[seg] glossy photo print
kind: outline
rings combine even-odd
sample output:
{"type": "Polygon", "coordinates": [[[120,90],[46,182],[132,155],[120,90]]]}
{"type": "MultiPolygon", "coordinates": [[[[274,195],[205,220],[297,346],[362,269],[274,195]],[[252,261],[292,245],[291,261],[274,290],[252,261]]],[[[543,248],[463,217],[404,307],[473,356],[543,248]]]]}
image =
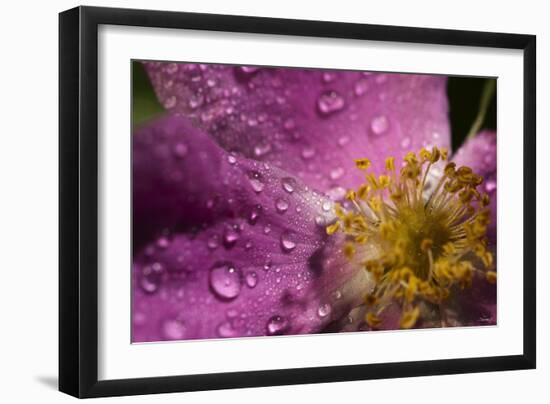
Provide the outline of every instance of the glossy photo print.
{"type": "Polygon", "coordinates": [[[496,195],[496,79],[490,78],[273,67],[146,61],[132,61],[132,238],[132,342],[139,342],[353,332],[374,332],[424,328],[487,326],[497,325],[496,195]]]}

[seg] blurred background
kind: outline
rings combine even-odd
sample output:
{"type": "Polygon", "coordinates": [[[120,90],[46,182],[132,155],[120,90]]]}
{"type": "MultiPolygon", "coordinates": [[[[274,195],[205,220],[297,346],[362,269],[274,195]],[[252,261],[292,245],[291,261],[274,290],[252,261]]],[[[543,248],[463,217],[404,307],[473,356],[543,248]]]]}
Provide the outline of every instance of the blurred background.
{"type": "MultiPolygon", "coordinates": [[[[496,83],[496,79],[464,77],[449,77],[447,88],[450,106],[450,117],[453,151],[462,144],[479,112],[482,95],[490,80],[496,83]]],[[[165,111],[157,100],[141,62],[132,62],[133,115],[132,119],[133,125],[138,125],[165,111]]],[[[488,109],[480,129],[496,129],[496,92],[490,97],[488,109]]]]}

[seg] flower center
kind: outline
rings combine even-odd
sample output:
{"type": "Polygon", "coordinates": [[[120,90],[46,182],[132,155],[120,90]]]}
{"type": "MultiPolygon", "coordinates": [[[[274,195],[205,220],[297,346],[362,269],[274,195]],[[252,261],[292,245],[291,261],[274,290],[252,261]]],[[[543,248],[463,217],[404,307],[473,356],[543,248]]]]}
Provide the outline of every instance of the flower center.
{"type": "Polygon", "coordinates": [[[416,325],[421,313],[421,307],[436,305],[441,309],[445,301],[455,292],[470,286],[474,276],[482,275],[490,282],[496,282],[496,274],[493,270],[493,257],[487,248],[486,230],[490,220],[489,196],[476,190],[484,179],[465,166],[457,168],[453,162],[447,163],[439,179],[433,184],[428,181],[435,168],[447,160],[447,150],[434,147],[431,151],[422,148],[418,154],[411,152],[404,157],[401,169],[397,173],[394,157],[385,160],[385,173],[378,176],[368,170],[371,164],[368,159],[356,159],[357,168],[366,172],[365,181],[357,190],[348,191],[344,205],[335,204],[336,222],[327,227],[327,233],[343,232],[347,238],[342,251],[351,261],[360,265],[368,272],[374,281],[374,287],[366,296],[365,300],[368,310],[366,321],[371,328],[378,328],[383,324],[384,310],[396,304],[401,310],[400,328],[410,328],[416,325]],[[366,243],[375,247],[376,257],[364,255],[366,243]]]}

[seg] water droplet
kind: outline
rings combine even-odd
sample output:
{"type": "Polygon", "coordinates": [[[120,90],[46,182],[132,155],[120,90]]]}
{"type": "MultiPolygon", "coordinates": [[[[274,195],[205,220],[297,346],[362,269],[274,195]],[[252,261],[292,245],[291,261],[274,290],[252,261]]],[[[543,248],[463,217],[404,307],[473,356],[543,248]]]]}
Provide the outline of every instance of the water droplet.
{"type": "Polygon", "coordinates": [[[386,74],[378,74],[376,77],[376,83],[381,84],[385,83],[386,82],[388,77],[387,76],[386,74]]]}
{"type": "Polygon", "coordinates": [[[383,134],[387,131],[389,127],[389,123],[388,119],[385,115],[381,115],[372,119],[370,127],[373,134],[378,136],[383,134]]]}
{"type": "Polygon", "coordinates": [[[246,283],[249,288],[254,288],[257,284],[258,278],[256,272],[252,271],[251,271],[247,273],[245,279],[246,283]]]}
{"type": "Polygon", "coordinates": [[[296,182],[293,178],[289,177],[286,177],[282,179],[282,186],[283,188],[286,192],[291,193],[293,192],[295,188],[296,182]]]}
{"type": "Polygon", "coordinates": [[[234,329],[230,322],[229,321],[225,321],[220,324],[219,324],[217,328],[217,332],[220,337],[226,338],[231,337],[235,337],[239,335],[238,331],[234,329]]]}
{"type": "Polygon", "coordinates": [[[162,275],[164,271],[164,267],[159,263],[153,263],[152,265],[143,267],[142,272],[142,276],[140,280],[140,285],[143,290],[148,293],[155,293],[159,288],[162,281],[162,275]]]}
{"type": "Polygon", "coordinates": [[[237,158],[234,156],[231,155],[227,156],[227,162],[232,165],[236,163],[237,162],[237,158]]]}
{"type": "Polygon", "coordinates": [[[254,147],[254,153],[256,157],[260,157],[264,156],[270,152],[271,150],[271,144],[267,143],[269,144],[262,145],[258,145],[254,147]]]}
{"type": "Polygon", "coordinates": [[[411,140],[410,137],[405,137],[401,140],[400,145],[402,149],[407,149],[409,148],[411,144],[411,140]]]}
{"type": "Polygon", "coordinates": [[[265,185],[262,181],[261,176],[258,172],[251,172],[249,175],[249,181],[252,187],[255,192],[259,193],[264,189],[265,185]]]}
{"type": "Polygon", "coordinates": [[[343,199],[345,197],[346,191],[343,187],[334,187],[327,192],[327,195],[331,200],[336,201],[343,199]]]}
{"type": "Polygon", "coordinates": [[[342,167],[338,167],[333,169],[332,169],[329,174],[330,174],[330,178],[333,180],[336,180],[342,177],[344,173],[344,169],[342,167]]]}
{"type": "Polygon", "coordinates": [[[200,95],[196,95],[198,96],[193,96],[189,99],[188,104],[191,109],[196,109],[202,105],[204,101],[204,98],[200,95]]]}
{"type": "Polygon", "coordinates": [[[177,143],[174,148],[174,155],[179,158],[182,158],[186,156],[188,152],[188,148],[186,144],[182,143],[177,143]]]}
{"type": "Polygon", "coordinates": [[[326,212],[330,211],[332,206],[332,202],[329,200],[324,200],[322,204],[322,210],[326,212]]]}
{"type": "Polygon", "coordinates": [[[283,125],[283,126],[286,130],[290,130],[294,129],[296,125],[295,126],[295,121],[291,118],[290,118],[286,120],[285,121],[283,125]]]}
{"type": "Polygon", "coordinates": [[[328,83],[333,82],[336,76],[334,73],[330,72],[324,72],[322,76],[322,80],[324,83],[328,83]]]}
{"type": "Polygon", "coordinates": [[[242,275],[239,269],[235,268],[233,264],[225,262],[216,264],[215,266],[211,268],[209,277],[210,287],[218,297],[227,300],[231,300],[235,298],[240,294],[242,279],[242,275]]]}
{"type": "Polygon", "coordinates": [[[156,243],[158,247],[164,249],[168,247],[170,243],[169,239],[166,237],[160,237],[157,241],[156,243]]]}
{"type": "Polygon", "coordinates": [[[240,236],[239,234],[234,228],[230,227],[226,227],[224,231],[223,241],[225,247],[229,248],[233,247],[239,238],[240,236]]]}
{"type": "Polygon", "coordinates": [[[260,68],[255,66],[241,66],[237,68],[244,73],[248,73],[249,74],[257,72],[260,68]]]}
{"type": "Polygon", "coordinates": [[[212,249],[212,250],[216,249],[219,245],[219,239],[218,235],[212,235],[208,240],[207,244],[208,248],[212,249]]]}
{"type": "Polygon", "coordinates": [[[322,227],[326,226],[326,219],[322,216],[316,216],[315,218],[315,222],[318,226],[322,227]]]}
{"type": "Polygon", "coordinates": [[[363,79],[361,79],[355,83],[354,90],[355,95],[357,96],[361,96],[365,94],[367,92],[368,88],[368,84],[367,80],[363,79]]]}
{"type": "Polygon", "coordinates": [[[283,317],[277,315],[270,318],[267,323],[266,328],[268,335],[282,335],[287,329],[288,331],[289,324],[287,320],[283,317]]]}
{"type": "Polygon", "coordinates": [[[178,64],[174,63],[170,63],[166,65],[165,71],[169,74],[175,74],[178,70],[178,64]]]}
{"type": "Polygon", "coordinates": [[[328,91],[321,94],[317,101],[317,106],[318,110],[322,115],[327,116],[337,112],[343,109],[345,105],[345,100],[340,94],[335,91],[328,91]]]}
{"type": "Polygon", "coordinates": [[[281,243],[281,247],[284,252],[290,252],[296,248],[297,244],[295,240],[295,236],[292,232],[288,231],[284,231],[281,235],[280,241],[281,243]]]}
{"type": "Polygon", "coordinates": [[[342,298],[342,294],[339,290],[335,290],[337,291],[334,291],[332,295],[335,300],[338,300],[342,298]]]}
{"type": "Polygon", "coordinates": [[[314,149],[310,147],[307,147],[303,149],[301,153],[302,158],[307,160],[312,158],[315,154],[315,149],[314,149]]]}
{"type": "Polygon", "coordinates": [[[163,322],[162,327],[162,333],[166,339],[173,340],[179,340],[185,338],[186,328],[184,322],[176,319],[170,319],[163,322]]]}
{"type": "Polygon", "coordinates": [[[271,232],[271,228],[270,224],[267,224],[264,228],[263,232],[267,235],[268,234],[271,232]]]}
{"type": "Polygon", "coordinates": [[[279,198],[281,199],[277,199],[276,204],[275,203],[276,208],[279,213],[283,213],[287,211],[289,207],[289,203],[285,199],[279,198]]]}
{"type": "Polygon", "coordinates": [[[351,138],[347,136],[343,136],[338,139],[338,145],[342,147],[349,143],[350,139],[351,138]]]}
{"type": "Polygon", "coordinates": [[[177,101],[176,97],[172,95],[173,96],[168,97],[164,102],[164,106],[166,109],[170,109],[174,107],[175,107],[177,101]]]}
{"type": "Polygon", "coordinates": [[[497,186],[497,184],[495,180],[493,179],[489,179],[485,184],[485,188],[486,192],[491,193],[496,190],[497,186]]]}
{"type": "Polygon", "coordinates": [[[319,317],[323,318],[329,315],[331,311],[331,307],[328,303],[322,305],[318,308],[317,313],[319,317]]]}
{"type": "Polygon", "coordinates": [[[256,224],[257,221],[260,215],[262,209],[261,205],[256,205],[251,209],[248,222],[252,225],[256,224]]]}

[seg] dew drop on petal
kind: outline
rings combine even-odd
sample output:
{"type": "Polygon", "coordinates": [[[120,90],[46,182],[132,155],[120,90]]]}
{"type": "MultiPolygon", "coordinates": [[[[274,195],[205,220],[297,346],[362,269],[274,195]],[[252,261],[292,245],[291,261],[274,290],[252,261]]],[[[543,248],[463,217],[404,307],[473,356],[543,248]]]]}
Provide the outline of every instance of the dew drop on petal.
{"type": "Polygon", "coordinates": [[[296,248],[297,244],[295,240],[295,236],[292,232],[288,231],[284,231],[281,235],[280,241],[281,243],[281,247],[284,252],[290,252],[296,248]]]}
{"type": "Polygon", "coordinates": [[[325,304],[323,304],[318,308],[317,313],[319,317],[323,318],[329,315],[331,311],[331,306],[327,303],[325,304]]]}
{"type": "Polygon", "coordinates": [[[253,288],[257,285],[258,279],[256,272],[252,271],[251,271],[246,274],[245,279],[246,283],[249,288],[253,288]]]}
{"type": "Polygon", "coordinates": [[[385,115],[381,115],[372,119],[370,127],[373,134],[378,136],[382,135],[387,132],[387,131],[389,127],[389,123],[388,119],[385,115]]]}
{"type": "Polygon", "coordinates": [[[322,93],[319,97],[317,101],[317,109],[321,115],[326,116],[333,114],[343,109],[345,105],[345,100],[338,92],[331,90],[322,93]]]}
{"type": "Polygon", "coordinates": [[[176,319],[170,319],[163,322],[162,327],[162,333],[165,338],[171,340],[179,340],[185,338],[186,328],[184,322],[176,319]]]}
{"type": "Polygon", "coordinates": [[[315,149],[314,149],[310,147],[307,147],[302,150],[301,155],[303,159],[308,160],[314,157],[315,153],[315,149]]]}
{"type": "Polygon", "coordinates": [[[260,215],[260,213],[262,209],[261,205],[255,205],[251,210],[249,215],[248,222],[252,225],[256,224],[260,215]]]}
{"type": "Polygon", "coordinates": [[[280,335],[284,333],[288,329],[289,325],[288,321],[282,316],[278,315],[271,317],[268,321],[266,325],[266,330],[268,335],[280,335]]]}
{"type": "Polygon", "coordinates": [[[295,192],[294,191],[295,187],[295,183],[296,183],[294,179],[290,177],[286,177],[282,179],[282,186],[285,191],[289,193],[295,192]]]}
{"type": "Polygon", "coordinates": [[[209,276],[210,287],[218,297],[227,300],[231,300],[235,298],[240,294],[242,279],[242,275],[240,270],[230,263],[225,262],[223,263],[218,263],[211,268],[209,276]]]}
{"type": "Polygon", "coordinates": [[[235,156],[231,155],[228,155],[227,159],[229,164],[233,165],[235,164],[237,160],[235,156]]]}
{"type": "Polygon", "coordinates": [[[275,204],[276,208],[279,213],[283,213],[287,211],[289,207],[289,202],[284,199],[280,198],[278,198],[275,204]]]}
{"type": "Polygon", "coordinates": [[[337,168],[332,169],[329,174],[330,174],[330,177],[332,180],[336,180],[340,178],[344,175],[344,169],[341,167],[335,167],[337,168]]]}
{"type": "Polygon", "coordinates": [[[264,189],[265,185],[262,181],[261,176],[258,172],[251,172],[249,175],[249,181],[251,186],[255,192],[260,193],[264,189]]]}
{"type": "Polygon", "coordinates": [[[186,144],[184,143],[177,143],[174,147],[174,155],[179,158],[182,158],[186,156],[188,152],[188,148],[186,144]]]}
{"type": "Polygon", "coordinates": [[[486,192],[490,193],[494,191],[496,189],[497,185],[495,180],[493,179],[489,179],[485,184],[485,188],[486,192]]]}
{"type": "Polygon", "coordinates": [[[239,334],[237,330],[235,330],[229,321],[225,321],[220,324],[219,324],[217,328],[217,332],[218,336],[225,338],[238,336],[239,334]]]}
{"type": "Polygon", "coordinates": [[[348,136],[343,136],[338,139],[338,145],[342,147],[346,145],[350,142],[350,137],[348,136]]]}
{"type": "Polygon", "coordinates": [[[224,231],[223,239],[224,245],[225,247],[229,248],[235,245],[235,244],[239,238],[239,234],[235,229],[230,227],[226,227],[224,231]]]}
{"type": "Polygon", "coordinates": [[[365,94],[367,92],[368,88],[368,84],[367,80],[363,79],[361,79],[355,83],[354,90],[355,95],[357,96],[361,96],[365,94]]]}
{"type": "Polygon", "coordinates": [[[212,250],[216,249],[219,245],[219,236],[215,234],[216,235],[213,235],[208,239],[207,244],[208,248],[212,250]]]}
{"type": "Polygon", "coordinates": [[[271,150],[271,144],[268,143],[264,145],[258,145],[254,147],[254,155],[257,157],[262,157],[268,154],[271,150]]]}
{"type": "Polygon", "coordinates": [[[402,149],[407,149],[409,148],[411,144],[411,140],[410,137],[405,137],[401,140],[400,145],[402,149]]]}
{"type": "Polygon", "coordinates": [[[173,96],[168,97],[164,102],[164,104],[163,104],[166,109],[170,109],[175,107],[177,101],[176,97],[172,95],[173,96]]]}

